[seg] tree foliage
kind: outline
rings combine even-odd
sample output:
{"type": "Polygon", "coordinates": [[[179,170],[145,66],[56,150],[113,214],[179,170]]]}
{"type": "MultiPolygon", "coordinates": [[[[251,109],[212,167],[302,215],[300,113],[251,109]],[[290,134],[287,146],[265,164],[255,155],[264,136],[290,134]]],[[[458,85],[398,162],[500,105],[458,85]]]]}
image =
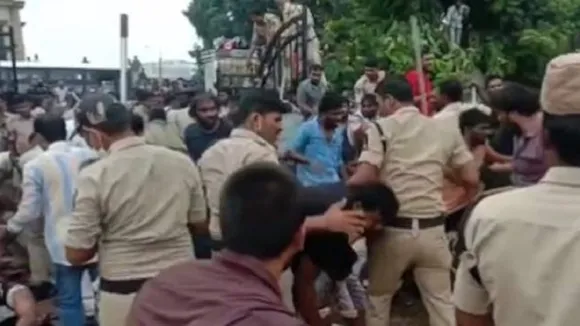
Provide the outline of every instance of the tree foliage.
{"type": "Polygon", "coordinates": [[[327,45],[325,64],[329,69],[330,80],[337,81],[343,86],[351,84],[360,73],[364,57],[377,57],[391,73],[402,73],[413,66],[413,50],[410,43],[411,35],[408,25],[409,15],[416,14],[421,21],[423,44],[428,46],[436,56],[436,76],[439,80],[448,76],[468,72],[470,68],[477,67],[485,73],[501,74],[513,79],[538,85],[546,63],[551,58],[570,49],[570,39],[579,26],[580,0],[465,0],[471,8],[469,48],[463,49],[451,48],[441,30],[439,22],[440,16],[454,1],[395,0],[388,2],[377,0],[352,0],[345,15],[326,20],[322,43],[327,45]]]}
{"type": "MultiPolygon", "coordinates": [[[[314,16],[319,37],[322,41],[324,62],[329,80],[338,87],[350,87],[362,71],[365,58],[376,57],[390,73],[403,73],[413,66],[414,61],[408,17],[415,15],[419,18],[424,45],[428,46],[436,56],[436,79],[440,80],[451,75],[459,75],[476,67],[485,73],[495,73],[532,84],[537,84],[541,78],[546,62],[556,55],[570,50],[570,41],[580,26],[580,0],[464,0],[471,8],[470,23],[470,40],[468,48],[460,49],[449,45],[440,27],[441,14],[456,0],[302,0],[310,8],[314,16]]],[[[251,24],[248,18],[250,13],[257,8],[266,8],[273,12],[277,11],[273,0],[193,0],[188,9],[184,12],[204,42],[204,47],[210,47],[213,39],[222,36],[243,36],[247,38],[251,35],[251,24]]]]}
{"type": "Polygon", "coordinates": [[[197,34],[203,41],[204,47],[210,48],[214,39],[222,36],[229,37],[241,36],[249,39],[252,31],[252,25],[249,19],[250,14],[257,9],[264,8],[275,11],[274,0],[192,0],[187,9],[183,12],[195,29],[197,34]]]}

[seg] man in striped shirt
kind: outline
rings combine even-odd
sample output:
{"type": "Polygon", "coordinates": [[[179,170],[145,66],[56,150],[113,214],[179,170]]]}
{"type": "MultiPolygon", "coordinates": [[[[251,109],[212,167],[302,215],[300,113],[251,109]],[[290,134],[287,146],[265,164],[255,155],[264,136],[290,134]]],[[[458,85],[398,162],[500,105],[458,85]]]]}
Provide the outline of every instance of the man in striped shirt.
{"type": "Polygon", "coordinates": [[[96,153],[89,149],[72,146],[66,139],[67,134],[65,120],[61,117],[43,116],[34,120],[34,130],[36,139],[45,152],[24,165],[23,171],[22,194],[22,199],[16,213],[7,223],[7,233],[3,237],[5,242],[20,233],[27,224],[43,216],[45,220],[44,225],[45,242],[54,266],[55,277],[58,299],[58,312],[61,325],[66,326],[74,326],[83,325],[85,321],[81,290],[81,282],[84,272],[88,269],[92,277],[96,277],[96,270],[94,261],[82,267],[71,267],[65,256],[64,243],[73,208],[77,175],[83,163],[96,157],[96,153]]]}

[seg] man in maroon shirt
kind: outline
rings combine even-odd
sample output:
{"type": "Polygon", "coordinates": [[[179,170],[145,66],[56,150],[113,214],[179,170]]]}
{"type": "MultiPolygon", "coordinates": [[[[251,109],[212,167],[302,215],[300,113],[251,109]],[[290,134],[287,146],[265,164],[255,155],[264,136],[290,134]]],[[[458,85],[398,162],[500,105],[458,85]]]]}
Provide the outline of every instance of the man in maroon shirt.
{"type": "Polygon", "coordinates": [[[423,114],[430,116],[434,113],[434,104],[435,96],[433,90],[433,85],[431,79],[432,67],[434,58],[433,55],[428,52],[424,52],[422,59],[422,74],[417,70],[415,69],[408,72],[405,77],[411,86],[414,98],[415,105],[420,108],[423,114]],[[427,101],[423,102],[422,98],[423,94],[421,93],[420,80],[423,80],[424,86],[424,93],[427,101]],[[426,103],[426,105],[422,104],[426,103]]]}
{"type": "MultiPolygon", "coordinates": [[[[228,179],[222,191],[220,209],[221,217],[220,221],[225,249],[208,261],[192,261],[169,268],[144,285],[134,302],[128,325],[141,326],[223,326],[227,325],[246,326],[305,326],[283,303],[279,281],[283,271],[289,266],[294,255],[303,249],[305,231],[311,231],[317,227],[311,221],[305,223],[299,207],[298,185],[294,176],[282,167],[271,163],[255,163],[239,170],[228,179]]],[[[336,205],[322,216],[327,220],[319,229],[334,229],[329,225],[348,214],[356,214],[351,211],[341,211],[336,205]]]]}

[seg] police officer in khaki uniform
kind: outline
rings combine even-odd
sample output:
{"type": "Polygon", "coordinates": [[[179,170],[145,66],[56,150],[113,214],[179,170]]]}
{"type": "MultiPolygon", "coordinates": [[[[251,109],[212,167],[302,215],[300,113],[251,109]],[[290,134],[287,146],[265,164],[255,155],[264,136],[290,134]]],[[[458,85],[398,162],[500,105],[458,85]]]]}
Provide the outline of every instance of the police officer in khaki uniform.
{"type": "Polygon", "coordinates": [[[189,227],[204,229],[206,221],[206,205],[198,170],[186,155],[158,146],[147,145],[142,138],[134,136],[130,128],[131,114],[127,108],[106,94],[93,93],[84,98],[80,104],[77,119],[80,126],[80,132],[90,146],[98,150],[106,150],[108,155],[80,171],[74,212],[69,227],[66,245],[67,258],[73,265],[80,265],[99,254],[100,285],[99,324],[103,326],[125,325],[125,320],[135,294],[144,282],[156,275],[159,271],[179,262],[193,259],[194,254],[189,227]]]}
{"type": "Polygon", "coordinates": [[[387,117],[377,120],[377,125],[371,126],[367,132],[368,140],[367,148],[362,152],[357,170],[348,183],[355,184],[364,184],[378,179],[387,184],[393,189],[400,203],[399,216],[369,242],[369,287],[370,305],[367,315],[368,326],[388,326],[390,321],[390,310],[392,299],[400,285],[403,272],[411,269],[430,317],[430,326],[455,326],[451,298],[450,270],[452,259],[445,234],[441,188],[443,184],[444,169],[448,164],[467,187],[476,188],[478,184],[478,173],[471,156],[457,128],[443,128],[439,122],[423,115],[414,105],[412,90],[407,81],[401,78],[391,78],[376,90],[383,101],[383,110],[391,114],[387,117]]]}
{"type": "Polygon", "coordinates": [[[217,242],[222,239],[219,224],[219,209],[220,193],[223,185],[228,177],[243,166],[256,162],[271,162],[278,163],[278,154],[274,145],[278,136],[282,129],[281,124],[282,114],[287,112],[287,107],[282,103],[274,92],[262,91],[256,91],[243,98],[240,104],[240,110],[235,122],[236,127],[232,131],[229,138],[221,140],[205,151],[198,162],[201,174],[206,191],[210,214],[209,230],[213,240],[216,241],[216,248],[220,248],[217,242]]]}
{"type": "MultiPolygon", "coordinates": [[[[206,150],[198,162],[206,193],[208,205],[210,209],[210,220],[209,227],[215,250],[221,249],[220,243],[221,237],[219,218],[220,192],[227,178],[236,171],[242,167],[255,162],[270,162],[279,163],[279,157],[275,145],[282,128],[282,114],[289,112],[290,108],[280,100],[277,92],[266,90],[258,90],[249,92],[241,99],[239,111],[233,116],[234,127],[229,138],[220,140],[210,148],[206,150]]],[[[340,232],[357,233],[363,232],[365,223],[363,218],[357,212],[340,210],[339,206],[332,206],[325,215],[307,219],[305,223],[306,230],[327,230],[340,232]]],[[[255,194],[258,201],[260,194],[255,194]]]]}
{"type": "Polygon", "coordinates": [[[163,146],[170,149],[184,153],[187,153],[187,149],[183,141],[171,128],[167,121],[167,113],[162,109],[152,109],[149,114],[149,121],[145,129],[143,136],[145,138],[145,142],[152,145],[163,146]]]}
{"type": "Polygon", "coordinates": [[[544,111],[544,141],[546,154],[551,166],[539,183],[525,188],[509,191],[486,198],[477,205],[469,219],[464,231],[466,251],[462,256],[455,283],[454,303],[457,309],[457,321],[460,326],[480,325],[573,326],[578,325],[580,318],[580,285],[578,278],[580,263],[580,229],[578,225],[580,214],[580,124],[580,54],[574,53],[555,57],[547,66],[541,93],[541,106],[544,111]]]}

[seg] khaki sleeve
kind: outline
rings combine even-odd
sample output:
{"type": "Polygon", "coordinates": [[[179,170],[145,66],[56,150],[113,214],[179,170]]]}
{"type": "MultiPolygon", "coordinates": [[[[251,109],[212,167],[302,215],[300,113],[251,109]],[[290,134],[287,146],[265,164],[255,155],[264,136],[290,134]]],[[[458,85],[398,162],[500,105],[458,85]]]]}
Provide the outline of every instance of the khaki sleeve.
{"type": "Polygon", "coordinates": [[[468,148],[458,128],[454,128],[451,132],[453,133],[451,137],[452,143],[452,147],[451,154],[449,159],[449,163],[451,167],[455,168],[459,168],[474,159],[473,155],[468,148]]]}
{"type": "Polygon", "coordinates": [[[13,168],[12,163],[9,152],[1,152],[0,155],[0,171],[3,172],[10,172],[12,169],[13,168]]]}
{"type": "Polygon", "coordinates": [[[477,267],[479,261],[476,248],[476,242],[478,238],[477,227],[480,222],[478,215],[482,207],[476,207],[469,218],[464,231],[466,251],[461,255],[459,266],[457,270],[454,288],[453,299],[454,305],[460,310],[464,312],[476,315],[484,315],[488,313],[490,309],[491,303],[489,295],[486,289],[474,279],[470,271],[473,267],[477,267]]]}
{"type": "Polygon", "coordinates": [[[101,225],[102,212],[100,208],[100,193],[98,187],[98,178],[91,173],[94,169],[89,166],[82,170],[77,181],[77,192],[75,196],[74,205],[73,216],[68,227],[66,242],[66,246],[70,248],[81,249],[90,249],[95,246],[102,232],[101,225]]]}
{"type": "MultiPolygon", "coordinates": [[[[490,300],[489,295],[485,289],[474,280],[470,272],[469,273],[470,265],[469,258],[462,257],[458,268],[456,274],[453,297],[453,303],[458,309],[464,312],[476,315],[484,315],[489,312],[490,304],[490,300]]],[[[471,254],[466,252],[462,256],[468,256],[471,254]]]]}
{"type": "Polygon", "coordinates": [[[219,151],[209,149],[204,153],[198,162],[200,174],[203,185],[205,188],[205,194],[207,202],[207,206],[209,209],[211,216],[219,216],[220,193],[227,176],[227,174],[221,162],[226,159],[219,151]]]}
{"type": "MultiPolygon", "coordinates": [[[[367,142],[366,146],[360,156],[359,161],[370,164],[374,166],[379,169],[382,169],[385,156],[385,153],[383,147],[382,138],[376,125],[375,124],[371,124],[366,133],[367,137],[367,142]]],[[[380,125],[384,133],[386,129],[384,125],[380,125]]]]}
{"type": "Polygon", "coordinates": [[[276,152],[265,147],[260,148],[256,148],[255,150],[251,150],[247,156],[244,162],[246,165],[259,162],[269,162],[279,164],[279,160],[278,155],[276,152]]]}
{"type": "Polygon", "coordinates": [[[196,224],[203,223],[207,221],[207,206],[203,186],[202,180],[197,166],[191,164],[187,164],[190,165],[188,173],[190,175],[193,187],[191,191],[191,197],[190,206],[188,214],[188,222],[191,224],[196,224]]]}

